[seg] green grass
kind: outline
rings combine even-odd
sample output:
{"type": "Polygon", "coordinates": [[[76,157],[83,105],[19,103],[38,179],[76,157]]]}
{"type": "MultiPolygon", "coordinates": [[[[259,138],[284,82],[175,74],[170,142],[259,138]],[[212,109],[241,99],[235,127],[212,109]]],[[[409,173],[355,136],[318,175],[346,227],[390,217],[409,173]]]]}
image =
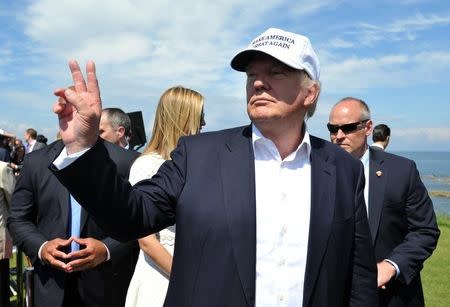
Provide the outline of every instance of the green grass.
{"type": "Polygon", "coordinates": [[[439,228],[441,232],[437,247],[433,254],[424,264],[424,268],[421,274],[426,306],[450,306],[450,223],[450,216],[440,215],[439,214],[438,219],[439,228]]]}

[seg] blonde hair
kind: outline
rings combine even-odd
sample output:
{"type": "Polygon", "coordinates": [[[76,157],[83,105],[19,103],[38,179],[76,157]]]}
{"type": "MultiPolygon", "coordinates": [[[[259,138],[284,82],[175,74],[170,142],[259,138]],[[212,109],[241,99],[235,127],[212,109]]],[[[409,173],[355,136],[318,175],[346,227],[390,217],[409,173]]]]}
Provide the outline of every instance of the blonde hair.
{"type": "Polygon", "coordinates": [[[153,152],[160,154],[165,160],[170,159],[170,152],[176,147],[178,140],[181,136],[191,135],[199,133],[201,126],[204,99],[201,94],[193,90],[179,86],[175,86],[165,91],[160,98],[157,108],[154,122],[152,136],[147,146],[142,154],[149,154],[153,152]]]}

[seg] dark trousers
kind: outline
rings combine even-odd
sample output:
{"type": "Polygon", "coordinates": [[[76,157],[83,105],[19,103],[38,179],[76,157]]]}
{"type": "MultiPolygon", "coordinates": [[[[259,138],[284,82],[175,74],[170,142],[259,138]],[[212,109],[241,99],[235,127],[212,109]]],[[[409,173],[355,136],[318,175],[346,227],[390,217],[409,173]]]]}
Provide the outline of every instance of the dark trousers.
{"type": "Polygon", "coordinates": [[[0,307],[8,307],[10,306],[10,302],[9,275],[9,259],[1,259],[0,262],[0,307]]]}

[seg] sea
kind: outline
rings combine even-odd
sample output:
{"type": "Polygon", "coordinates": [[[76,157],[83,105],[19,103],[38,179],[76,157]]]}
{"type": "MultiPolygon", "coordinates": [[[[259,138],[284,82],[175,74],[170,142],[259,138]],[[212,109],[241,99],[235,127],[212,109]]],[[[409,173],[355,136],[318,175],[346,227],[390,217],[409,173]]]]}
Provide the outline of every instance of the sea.
{"type": "Polygon", "coordinates": [[[433,203],[436,214],[444,214],[450,217],[450,152],[442,151],[392,151],[392,153],[414,160],[416,164],[423,182],[427,188],[433,203]]]}

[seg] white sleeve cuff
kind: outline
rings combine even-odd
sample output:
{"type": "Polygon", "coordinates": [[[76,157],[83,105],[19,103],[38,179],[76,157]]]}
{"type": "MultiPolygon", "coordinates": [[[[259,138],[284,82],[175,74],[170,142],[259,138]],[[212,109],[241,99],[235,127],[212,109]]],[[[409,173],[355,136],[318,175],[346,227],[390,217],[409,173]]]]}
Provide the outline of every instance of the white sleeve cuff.
{"type": "Polygon", "coordinates": [[[53,161],[53,165],[59,170],[60,170],[68,166],[78,159],[81,156],[91,148],[89,148],[85,149],[79,152],[71,154],[72,155],[67,155],[67,151],[65,146],[57,158],[53,161]]]}
{"type": "Polygon", "coordinates": [[[396,271],[396,275],[395,278],[399,278],[398,277],[400,273],[400,270],[397,264],[394,262],[388,259],[383,259],[388,262],[392,265],[393,265],[396,271]]]}
{"type": "Polygon", "coordinates": [[[40,247],[38,251],[38,258],[42,261],[41,253],[43,246],[49,241],[45,241],[40,247]]]}
{"type": "Polygon", "coordinates": [[[107,253],[107,257],[106,261],[109,261],[111,258],[110,252],[108,248],[105,243],[102,242],[104,245],[106,249],[107,253]]]}

